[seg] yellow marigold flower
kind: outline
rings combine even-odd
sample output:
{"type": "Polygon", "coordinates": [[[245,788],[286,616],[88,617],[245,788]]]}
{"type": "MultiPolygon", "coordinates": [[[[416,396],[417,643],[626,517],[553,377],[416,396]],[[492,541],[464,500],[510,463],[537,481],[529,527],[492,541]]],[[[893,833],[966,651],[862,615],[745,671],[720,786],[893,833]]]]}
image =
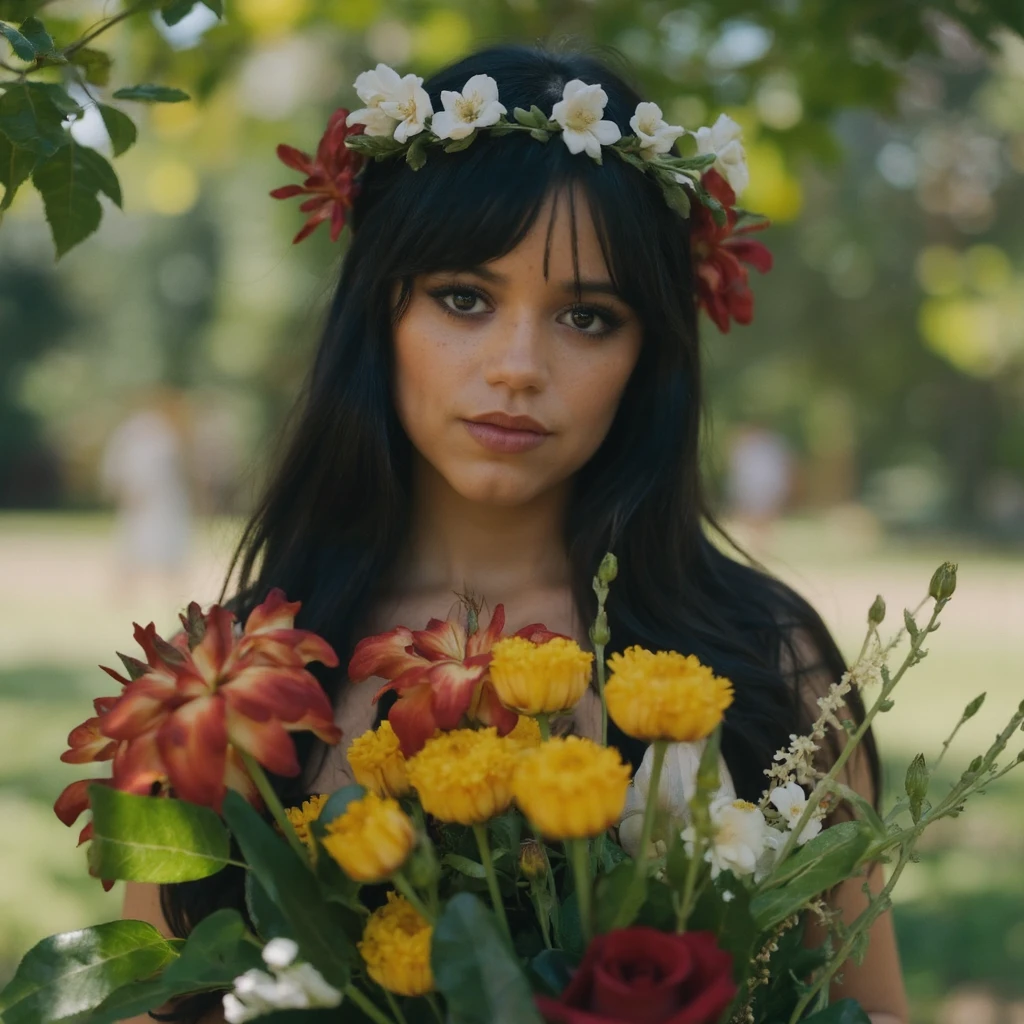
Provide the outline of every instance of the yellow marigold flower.
{"type": "Polygon", "coordinates": [[[520,715],[516,725],[505,738],[505,742],[516,746],[521,753],[540,745],[542,741],[540,727],[536,719],[525,715],[520,715]]]}
{"type": "Polygon", "coordinates": [[[730,680],[717,676],[695,656],[663,651],[655,653],[634,645],[607,660],[612,673],[605,687],[604,694],[609,715],[626,734],[642,740],[697,741],[706,737],[721,723],[725,709],[733,702],[733,687],[730,680]]]}
{"type": "Polygon", "coordinates": [[[409,785],[405,758],[401,750],[400,743],[389,721],[385,719],[376,731],[369,730],[353,740],[349,748],[347,756],[356,782],[380,796],[402,797],[408,793],[409,785]]]}
{"type": "Polygon", "coordinates": [[[405,898],[389,891],[387,904],[377,909],[367,921],[362,938],[357,947],[366,965],[369,976],[386,990],[399,995],[411,997],[425,995],[433,990],[434,984],[430,963],[432,927],[405,898]]]}
{"type": "Polygon", "coordinates": [[[557,637],[539,645],[521,637],[512,636],[497,641],[493,647],[489,672],[491,681],[502,704],[527,715],[550,714],[571,708],[579,702],[590,680],[593,655],[583,651],[575,641],[557,637]]]}
{"type": "Polygon", "coordinates": [[[513,791],[516,802],[534,827],[550,841],[596,836],[615,823],[623,811],[631,768],[623,763],[617,750],[577,736],[562,738],[553,738],[521,757],[513,777],[513,791]]]}
{"type": "Polygon", "coordinates": [[[327,825],[323,846],[350,878],[363,883],[380,882],[394,874],[405,862],[415,843],[415,830],[412,822],[394,799],[381,797],[369,791],[365,796],[350,803],[344,813],[327,825]]]}
{"type": "Polygon", "coordinates": [[[317,820],[328,798],[326,794],[315,795],[304,801],[301,807],[291,807],[285,809],[286,815],[298,836],[306,846],[312,849],[313,845],[313,838],[310,827],[311,823],[317,820]]]}
{"type": "Polygon", "coordinates": [[[427,741],[423,749],[407,762],[409,778],[425,811],[443,821],[467,825],[480,824],[505,811],[511,802],[511,776],[520,752],[516,743],[510,744],[497,736],[496,728],[490,727],[481,730],[461,729],[439,734],[427,741]]]}

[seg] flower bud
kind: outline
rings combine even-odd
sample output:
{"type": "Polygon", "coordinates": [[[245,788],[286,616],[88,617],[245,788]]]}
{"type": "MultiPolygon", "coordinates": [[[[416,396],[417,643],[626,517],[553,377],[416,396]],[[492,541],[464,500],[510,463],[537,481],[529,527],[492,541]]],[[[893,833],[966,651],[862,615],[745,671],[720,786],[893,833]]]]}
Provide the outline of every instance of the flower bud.
{"type": "Polygon", "coordinates": [[[917,754],[908,768],[905,783],[905,789],[910,801],[910,807],[912,818],[915,823],[919,821],[929,784],[929,773],[924,755],[917,754]]]}
{"type": "Polygon", "coordinates": [[[886,605],[882,595],[877,595],[868,613],[868,623],[876,625],[881,624],[885,617],[886,611],[886,605]]]}
{"type": "Polygon", "coordinates": [[[616,556],[609,551],[603,558],[598,569],[597,577],[601,584],[606,586],[616,579],[618,570],[618,565],[616,556]]]}
{"type": "Polygon", "coordinates": [[[532,880],[545,874],[547,869],[547,862],[543,849],[539,843],[534,840],[527,840],[522,843],[520,849],[519,867],[525,877],[532,880]]]}
{"type": "Polygon", "coordinates": [[[954,593],[956,586],[957,563],[945,562],[935,571],[931,579],[929,587],[929,595],[937,601],[944,601],[949,599],[954,593]]]}
{"type": "Polygon", "coordinates": [[[962,720],[966,721],[973,717],[979,711],[983,704],[986,696],[985,691],[968,704],[965,709],[962,716],[962,720]]]}
{"type": "Polygon", "coordinates": [[[404,868],[404,874],[413,887],[419,889],[427,889],[434,885],[441,877],[441,868],[437,858],[433,844],[427,837],[421,835],[404,868]]]}
{"type": "Polygon", "coordinates": [[[610,631],[606,615],[602,607],[598,613],[589,631],[590,639],[594,646],[607,646],[610,641],[610,631]]]}

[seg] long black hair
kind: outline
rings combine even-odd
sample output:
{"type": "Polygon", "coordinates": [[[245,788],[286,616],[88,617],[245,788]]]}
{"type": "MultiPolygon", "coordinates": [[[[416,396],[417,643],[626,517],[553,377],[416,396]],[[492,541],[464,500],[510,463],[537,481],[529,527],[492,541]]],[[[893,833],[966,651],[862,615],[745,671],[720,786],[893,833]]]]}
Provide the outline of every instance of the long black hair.
{"type": "MultiPolygon", "coordinates": [[[[699,466],[704,404],[688,221],[667,207],[655,182],[609,153],[601,165],[552,138],[546,145],[518,133],[499,138],[483,133],[465,150],[451,155],[432,148],[425,165],[415,172],[399,158],[369,164],[349,222],[352,232],[317,350],[292,416],[274,473],[240,540],[228,579],[239,573],[230,602],[242,617],[275,585],[303,603],[298,624],[324,635],[346,663],[371,606],[389,590],[410,524],[411,444],[398,421],[392,399],[393,285],[400,284],[403,307],[417,273],[468,268],[509,253],[527,233],[551,191],[581,184],[614,284],[641,319],[645,331],[641,352],[605,442],[575,478],[563,532],[580,620],[590,622],[596,607],[590,581],[605,551],[615,551],[620,567],[608,605],[613,651],[630,645],[692,653],[735,684],[736,697],[726,716],[722,749],[740,796],[758,800],[772,754],[807,722],[797,680],[802,667],[838,679],[847,666],[822,619],[806,601],[733,545],[738,558],[727,553],[728,536],[709,508],[699,466]],[[820,664],[811,666],[794,648],[798,632],[809,641],[820,664]]],[[[642,98],[605,56],[526,45],[499,45],[480,50],[438,72],[423,83],[436,110],[443,90],[460,90],[475,73],[492,75],[510,115],[515,106],[550,110],[571,78],[601,84],[609,98],[604,113],[628,135],[630,118],[642,98]]],[[[238,888],[225,877],[164,889],[164,909],[173,928],[183,931],[220,903],[238,901],[238,888]]],[[[324,754],[317,741],[300,735],[300,756],[306,765],[324,754]]],[[[319,675],[329,696],[345,685],[344,670],[319,675]]],[[[304,795],[297,780],[278,780],[284,797],[295,802],[304,795]]],[[[641,752],[614,736],[634,764],[641,752]]],[[[867,744],[877,791],[878,758],[867,744]]],[[[854,694],[850,710],[861,719],[864,711],[854,694]]]]}

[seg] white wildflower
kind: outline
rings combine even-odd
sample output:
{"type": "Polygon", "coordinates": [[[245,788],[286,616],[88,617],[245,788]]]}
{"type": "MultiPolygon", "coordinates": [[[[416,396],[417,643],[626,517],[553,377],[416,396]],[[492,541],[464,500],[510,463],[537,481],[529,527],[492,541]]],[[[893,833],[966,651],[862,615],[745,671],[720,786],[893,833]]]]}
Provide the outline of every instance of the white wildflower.
{"type": "Polygon", "coordinates": [[[732,902],[736,898],[734,893],[730,890],[723,890],[721,896],[722,901],[726,903],[732,902]]]}
{"type": "Polygon", "coordinates": [[[232,991],[223,996],[224,1016],[228,1024],[241,1024],[277,1010],[290,1009],[307,1009],[338,1006],[342,1000],[342,993],[329,984],[311,964],[294,962],[299,949],[291,939],[275,938],[266,944],[262,956],[271,973],[256,969],[250,969],[235,979],[232,991]]]}
{"type": "MultiPolygon", "coordinates": [[[[659,781],[657,807],[662,823],[667,820],[669,833],[676,832],[690,821],[689,803],[696,791],[696,776],[706,740],[692,742],[674,742],[668,744],[659,781]]],[[[635,860],[639,852],[643,817],[648,797],[654,750],[653,745],[648,747],[641,763],[627,789],[626,803],[619,824],[619,844],[635,860]]],[[[719,754],[720,788],[714,796],[735,799],[736,792],[724,758],[719,754]]],[[[661,856],[666,852],[665,839],[656,832],[647,855],[661,856]]]]}
{"type": "MultiPolygon", "coordinates": [[[[716,799],[709,808],[712,826],[712,837],[704,858],[711,866],[711,878],[715,878],[724,870],[728,870],[738,877],[755,873],[766,846],[769,828],[762,812],[757,806],[746,801],[725,797],[716,799]]],[[[694,848],[695,831],[691,825],[681,835],[688,854],[692,856],[694,848]]]]}
{"type": "MultiPolygon", "coordinates": [[[[772,790],[769,797],[770,801],[780,813],[787,824],[788,830],[793,830],[799,822],[807,806],[807,796],[802,787],[794,782],[789,782],[772,790]]],[[[820,833],[822,826],[821,818],[813,815],[796,838],[797,845],[802,845],[820,833]]]]}
{"type": "Polygon", "coordinates": [[[670,125],[664,120],[660,106],[653,102],[642,102],[637,104],[636,110],[629,122],[641,143],[640,155],[648,160],[655,155],[668,152],[678,137],[686,132],[684,127],[675,125],[670,125]]]}
{"type": "Polygon", "coordinates": [[[433,112],[429,96],[422,87],[423,78],[409,73],[403,77],[387,64],[378,63],[375,69],[362,72],[355,81],[354,86],[357,93],[366,106],[350,113],[346,119],[346,124],[363,123],[367,135],[392,135],[399,143],[424,130],[426,120],[433,112]]]}
{"type": "Polygon", "coordinates": [[[489,75],[479,74],[471,77],[466,83],[461,93],[447,90],[441,91],[441,99],[444,109],[434,114],[431,123],[431,130],[438,137],[444,139],[460,139],[468,135],[476,128],[495,124],[506,111],[506,107],[498,101],[498,89],[496,81],[489,75]]]}
{"type": "Polygon", "coordinates": [[[601,161],[601,146],[613,144],[621,137],[621,132],[614,121],[601,119],[608,96],[599,84],[588,85],[579,79],[573,79],[564,86],[562,99],[553,106],[550,117],[562,127],[562,137],[569,150],[574,154],[584,151],[593,158],[601,161]]]}
{"type": "Polygon", "coordinates": [[[745,151],[741,141],[742,130],[739,124],[725,114],[721,114],[712,127],[700,127],[694,134],[700,154],[713,153],[717,158],[713,166],[726,180],[737,195],[747,187],[749,178],[745,151]]]}

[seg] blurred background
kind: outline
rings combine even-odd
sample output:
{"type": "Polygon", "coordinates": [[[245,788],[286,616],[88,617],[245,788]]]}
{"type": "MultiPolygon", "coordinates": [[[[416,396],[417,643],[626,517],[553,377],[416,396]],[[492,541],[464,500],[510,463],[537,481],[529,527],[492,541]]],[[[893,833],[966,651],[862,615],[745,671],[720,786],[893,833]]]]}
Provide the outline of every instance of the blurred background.
{"type": "MultiPolygon", "coordinates": [[[[140,139],[115,162],[124,194],[123,211],[103,197],[100,229],[57,261],[39,194],[23,186],[0,224],[0,874],[0,983],[37,938],[118,915],[121,897],[86,877],[84,856],[50,807],[76,770],[57,761],[67,733],[107,688],[98,666],[131,649],[131,620],[169,628],[188,599],[214,600],[243,517],[311,353],[341,254],[322,228],[300,247],[290,243],[305,216],[267,192],[299,178],[274,156],[279,141],[313,152],[331,109],[356,105],[354,75],[379,60],[421,75],[485,42],[571,40],[622,55],[644,94],[662,105],[667,120],[695,129],[726,111],[744,126],[752,179],[742,205],[770,217],[775,270],[755,286],[756,323],[723,336],[703,321],[712,418],[706,440],[707,471],[735,536],[816,604],[851,659],[860,647],[867,607],[881,591],[895,620],[924,595],[931,572],[944,558],[960,563],[960,585],[926,661],[910,675],[879,731],[891,788],[900,789],[908,760],[920,750],[932,757],[969,699],[984,689],[989,697],[947,759],[952,779],[1024,698],[1024,39],[985,2],[903,6],[877,0],[822,5],[798,0],[622,3],[618,0],[228,0],[221,20],[206,6],[179,2],[171,27],[154,8],[122,20],[101,37],[113,64],[109,84],[69,90],[86,110],[71,127],[77,141],[110,155],[109,139],[92,101],[119,86],[154,81],[186,89],[190,102],[130,106],[140,139]]],[[[896,918],[916,1024],[1024,1024],[1024,782],[1010,775],[959,819],[935,829],[897,891],[896,918]]],[[[52,36],[71,40],[127,6],[55,0],[42,11],[52,36]]],[[[44,4],[0,0],[0,18],[11,20],[44,4]]]]}

